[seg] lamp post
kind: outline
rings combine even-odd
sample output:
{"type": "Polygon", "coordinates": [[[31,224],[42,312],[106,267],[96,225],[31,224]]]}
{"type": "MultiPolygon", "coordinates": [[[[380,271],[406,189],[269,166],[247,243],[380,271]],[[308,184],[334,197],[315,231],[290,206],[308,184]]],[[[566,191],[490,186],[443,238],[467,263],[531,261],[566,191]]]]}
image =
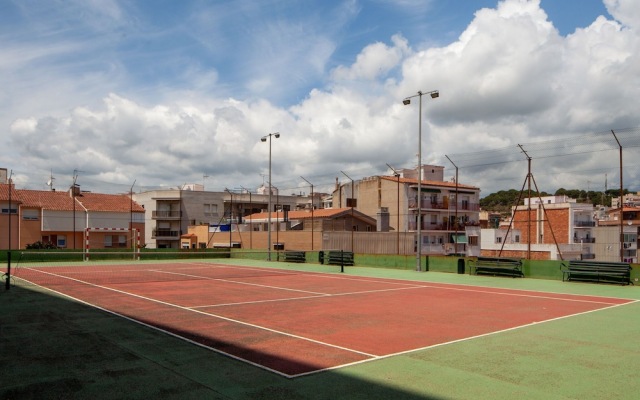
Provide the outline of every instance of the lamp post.
{"type": "Polygon", "coordinates": [[[400,225],[400,185],[399,187],[400,181],[400,173],[393,168],[392,166],[387,163],[386,165],[393,171],[395,178],[396,176],[397,188],[397,220],[396,224],[397,248],[397,254],[400,254],[400,235],[399,237],[400,229],[399,231],[400,225]]]}
{"type": "MultiPolygon", "coordinates": [[[[248,192],[249,196],[249,206],[250,208],[249,215],[252,215],[253,213],[252,199],[252,195],[251,191],[246,188],[243,187],[243,186],[239,186],[246,192],[248,192]]],[[[250,249],[253,249],[252,244],[253,221],[252,220],[249,224],[250,229],[249,234],[249,245],[250,249]]]]}
{"type": "Polygon", "coordinates": [[[232,244],[232,231],[233,211],[233,193],[227,188],[225,188],[225,192],[226,190],[230,195],[230,201],[229,222],[229,252],[231,252],[232,244]]]}
{"type": "Polygon", "coordinates": [[[272,137],[279,138],[281,133],[276,132],[274,133],[270,133],[262,137],[261,140],[263,142],[269,141],[269,163],[268,167],[269,171],[269,186],[268,209],[268,261],[271,261],[271,223],[272,201],[272,145],[272,137]]]}
{"type": "Polygon", "coordinates": [[[352,225],[351,230],[351,251],[355,253],[354,246],[354,225],[355,221],[354,216],[354,208],[355,204],[354,204],[356,201],[354,197],[354,180],[350,177],[345,173],[345,172],[341,171],[340,172],[348,178],[351,182],[351,203],[350,201],[351,209],[351,221],[352,225]]]}
{"type": "Polygon", "coordinates": [[[313,244],[314,238],[314,207],[315,209],[314,202],[314,185],[306,179],[304,177],[300,176],[300,178],[310,185],[311,189],[311,249],[313,252],[314,246],[314,242],[313,244]]]}
{"type": "Polygon", "coordinates": [[[133,250],[135,255],[135,243],[134,239],[135,237],[133,225],[133,188],[135,185],[136,181],[135,179],[130,189],[130,225],[129,229],[131,236],[131,247],[133,250]]]}
{"type": "Polygon", "coordinates": [[[409,105],[411,102],[410,98],[419,97],[419,109],[418,144],[418,187],[417,222],[417,235],[416,264],[416,270],[421,272],[421,253],[422,239],[421,226],[422,222],[421,211],[421,199],[422,195],[421,191],[422,171],[422,96],[425,94],[429,94],[433,100],[434,99],[439,97],[439,90],[436,90],[425,93],[418,91],[416,95],[406,97],[403,101],[403,105],[409,105]]]}

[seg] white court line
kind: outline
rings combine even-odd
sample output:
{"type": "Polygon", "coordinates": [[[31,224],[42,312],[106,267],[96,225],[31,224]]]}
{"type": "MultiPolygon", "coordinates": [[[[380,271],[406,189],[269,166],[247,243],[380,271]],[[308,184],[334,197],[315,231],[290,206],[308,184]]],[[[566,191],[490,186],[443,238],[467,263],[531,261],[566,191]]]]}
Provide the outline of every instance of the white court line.
{"type": "MultiPolygon", "coordinates": [[[[361,292],[355,292],[332,294],[326,296],[338,296],[355,295],[364,293],[411,289],[430,288],[474,292],[497,295],[518,296],[525,297],[599,304],[605,304],[610,306],[584,312],[567,315],[547,320],[535,322],[497,331],[428,346],[385,355],[375,355],[331,344],[253,324],[173,304],[123,291],[36,269],[28,268],[35,271],[83,283],[92,286],[121,293],[127,295],[181,309],[198,313],[228,321],[315,343],[369,357],[365,360],[338,365],[328,368],[292,375],[287,374],[202,344],[118,313],[103,308],[60,292],[44,287],[44,289],[67,297],[149,327],[199,346],[288,378],[295,378],[326,371],[414,352],[470,340],[553,321],[621,306],[638,302],[639,300],[619,298],[610,298],[628,303],[614,304],[590,300],[570,299],[549,296],[550,292],[539,292],[547,296],[516,293],[495,292],[490,290],[470,289],[449,286],[464,286],[466,285],[443,283],[437,286],[427,283],[389,278],[355,278],[348,276],[331,275],[322,273],[309,273],[319,277],[379,283],[387,283],[397,285],[416,285],[408,287],[361,292]],[[388,282],[393,279],[397,282],[388,282]]],[[[582,296],[608,298],[605,296],[583,295],[557,293],[561,296],[582,296]]],[[[507,289],[497,288],[501,290],[516,292],[521,291],[536,292],[532,290],[520,289],[507,289]]],[[[283,300],[292,300],[316,297],[327,297],[324,295],[285,299],[283,300]]],[[[260,268],[240,268],[246,269],[265,270],[260,268]]],[[[478,287],[469,284],[469,287],[478,287]]]]}
{"type": "Polygon", "coordinates": [[[500,330],[463,338],[435,344],[428,346],[387,354],[364,360],[339,365],[317,370],[294,375],[291,375],[290,378],[296,378],[310,375],[322,372],[370,362],[384,359],[392,357],[431,349],[444,346],[490,336],[529,327],[543,324],[581,315],[583,315],[640,302],[640,300],[633,300],[627,303],[611,305],[607,307],[582,312],[530,323],[500,330]]]}
{"type": "Polygon", "coordinates": [[[115,292],[133,297],[152,302],[180,309],[185,311],[189,311],[209,316],[223,320],[263,330],[306,341],[326,346],[369,357],[376,357],[375,355],[324,342],[285,332],[262,326],[211,313],[204,312],[175,304],[124,291],[117,289],[95,284],[77,279],[64,276],[49,272],[38,270],[35,271],[49,275],[82,283],[94,287],[115,292]]]}

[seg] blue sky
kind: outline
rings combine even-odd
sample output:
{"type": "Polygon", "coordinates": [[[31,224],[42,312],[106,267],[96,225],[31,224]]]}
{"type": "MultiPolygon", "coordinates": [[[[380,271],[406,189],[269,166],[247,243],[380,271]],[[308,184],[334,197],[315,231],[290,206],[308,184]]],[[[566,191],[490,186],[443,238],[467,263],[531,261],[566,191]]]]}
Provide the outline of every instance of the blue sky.
{"type": "MultiPolygon", "coordinates": [[[[56,173],[63,187],[74,170],[80,170],[87,185],[122,187],[135,180],[148,187],[198,181],[208,174],[208,188],[220,190],[235,184],[254,188],[263,182],[266,149],[258,143],[261,135],[277,130],[283,133],[274,152],[277,185],[295,189],[302,174],[326,184],[344,169],[359,177],[382,173],[387,162],[407,169],[415,165],[416,110],[398,107],[401,99],[420,90],[440,89],[443,98],[425,107],[425,161],[445,165],[445,154],[459,154],[464,161],[475,151],[510,148],[519,143],[637,126],[638,118],[628,105],[637,99],[638,16],[632,0],[489,0],[253,1],[39,1],[0,1],[0,48],[4,54],[1,66],[0,122],[4,131],[0,153],[5,168],[14,169],[18,186],[41,188],[42,174],[56,173]],[[608,88],[616,91],[623,108],[599,103],[597,94],[608,88]]],[[[470,164],[465,181],[482,187],[483,193],[520,186],[518,174],[498,180],[483,182],[470,164]]],[[[557,182],[557,172],[543,179],[549,190],[589,180],[582,174],[568,174],[567,183],[557,182]]],[[[598,166],[597,157],[579,161],[597,174],[614,173],[607,165],[598,166]]]]}

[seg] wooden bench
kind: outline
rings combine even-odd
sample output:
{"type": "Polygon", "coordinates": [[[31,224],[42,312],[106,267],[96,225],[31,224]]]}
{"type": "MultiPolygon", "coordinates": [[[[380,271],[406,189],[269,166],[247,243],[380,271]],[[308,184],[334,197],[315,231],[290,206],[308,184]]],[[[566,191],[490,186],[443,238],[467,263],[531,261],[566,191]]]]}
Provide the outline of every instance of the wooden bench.
{"type": "Polygon", "coordinates": [[[300,251],[286,250],[288,251],[284,251],[284,261],[287,262],[305,263],[306,261],[306,254],[304,251],[300,251]]]}
{"type": "Polygon", "coordinates": [[[341,251],[339,250],[335,251],[331,250],[326,252],[327,262],[330,265],[355,266],[354,260],[354,256],[353,252],[347,251],[341,251]]]}
{"type": "Polygon", "coordinates": [[[477,275],[511,276],[512,277],[524,277],[524,274],[522,270],[522,262],[520,259],[499,257],[477,257],[477,259],[471,259],[469,263],[470,267],[470,273],[474,272],[477,275]]]}
{"type": "Polygon", "coordinates": [[[587,281],[601,283],[617,283],[627,285],[631,283],[631,266],[629,263],[617,262],[605,262],[582,260],[572,260],[561,263],[561,268],[563,275],[563,281],[587,281]]]}

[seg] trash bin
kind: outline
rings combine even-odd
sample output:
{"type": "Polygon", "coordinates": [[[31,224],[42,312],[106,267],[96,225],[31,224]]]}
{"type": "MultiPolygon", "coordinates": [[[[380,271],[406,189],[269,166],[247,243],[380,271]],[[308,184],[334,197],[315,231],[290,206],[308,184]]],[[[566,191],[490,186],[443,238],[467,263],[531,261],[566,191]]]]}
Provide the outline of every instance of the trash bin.
{"type": "Polygon", "coordinates": [[[463,258],[459,258],[461,259],[458,259],[457,269],[457,273],[460,274],[464,274],[465,272],[465,259],[463,258]]]}

